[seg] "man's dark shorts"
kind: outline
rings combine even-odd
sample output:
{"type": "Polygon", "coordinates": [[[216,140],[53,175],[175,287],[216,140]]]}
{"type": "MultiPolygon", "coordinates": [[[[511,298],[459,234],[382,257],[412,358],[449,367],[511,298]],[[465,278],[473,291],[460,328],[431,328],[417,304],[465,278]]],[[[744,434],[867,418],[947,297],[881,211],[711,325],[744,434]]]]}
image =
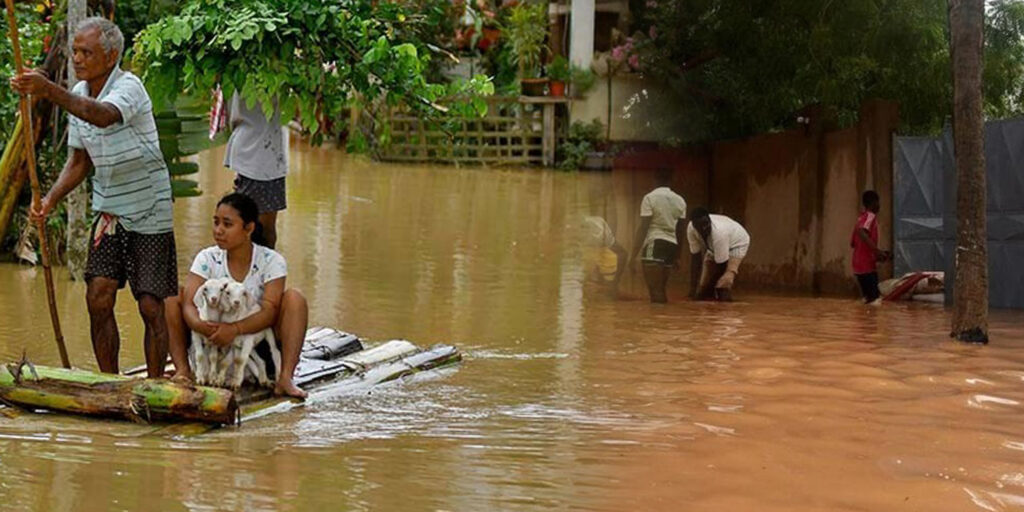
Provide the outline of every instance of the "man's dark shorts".
{"type": "Polygon", "coordinates": [[[130,283],[133,295],[137,299],[144,293],[162,299],[179,293],[177,273],[175,242],[173,232],[154,234],[142,234],[129,231],[118,225],[114,234],[105,234],[96,242],[96,231],[102,219],[100,215],[93,225],[85,277],[87,282],[93,277],[104,277],[117,280],[119,289],[130,283]]]}
{"type": "Polygon", "coordinates": [[[285,181],[285,177],[267,181],[254,180],[238,174],[235,179],[234,183],[236,192],[244,194],[253,199],[256,203],[260,214],[270,213],[285,210],[287,206],[285,181]]]}
{"type": "Polygon", "coordinates": [[[658,264],[668,266],[674,265],[678,258],[679,248],[677,244],[672,243],[662,239],[656,239],[643,248],[642,261],[647,264],[658,264]]]}

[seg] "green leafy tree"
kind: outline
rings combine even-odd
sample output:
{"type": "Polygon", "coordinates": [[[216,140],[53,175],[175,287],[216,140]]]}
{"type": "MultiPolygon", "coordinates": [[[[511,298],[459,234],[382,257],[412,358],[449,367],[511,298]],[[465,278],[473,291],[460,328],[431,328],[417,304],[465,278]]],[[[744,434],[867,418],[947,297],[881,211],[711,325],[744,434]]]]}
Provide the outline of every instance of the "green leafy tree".
{"type": "MultiPolygon", "coordinates": [[[[841,125],[855,120],[861,101],[872,96],[899,101],[904,129],[914,132],[936,132],[952,113],[947,0],[782,0],[755,3],[748,0],[647,0],[638,7],[640,21],[630,42],[635,45],[639,68],[670,83],[689,106],[693,117],[703,128],[690,138],[736,137],[781,127],[791,122],[794,112],[810,104],[821,104],[833,112],[841,125]]],[[[985,84],[986,111],[991,115],[1008,115],[1021,112],[1021,94],[1024,75],[1024,10],[1020,0],[998,0],[988,3],[985,84]]]]}
{"type": "Polygon", "coordinates": [[[180,93],[205,93],[219,84],[227,97],[237,91],[248,104],[259,102],[269,110],[276,97],[284,113],[298,112],[302,126],[310,132],[314,143],[320,143],[346,107],[352,104],[406,106],[435,119],[484,114],[487,105],[479,95],[488,94],[492,87],[483,76],[470,81],[449,84],[430,82],[425,75],[431,52],[417,34],[417,26],[431,18],[410,12],[404,5],[385,1],[231,0],[192,0],[177,15],[166,17],[147,27],[137,36],[134,47],[134,68],[139,71],[157,106],[170,104],[180,93]]]}

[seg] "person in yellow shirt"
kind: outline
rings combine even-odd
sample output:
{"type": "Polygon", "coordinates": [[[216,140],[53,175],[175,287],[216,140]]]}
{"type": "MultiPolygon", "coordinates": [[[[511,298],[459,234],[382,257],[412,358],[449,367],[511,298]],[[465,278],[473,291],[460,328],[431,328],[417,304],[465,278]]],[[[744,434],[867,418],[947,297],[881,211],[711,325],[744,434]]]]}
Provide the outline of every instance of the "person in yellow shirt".
{"type": "Polygon", "coordinates": [[[608,287],[609,294],[615,299],[618,295],[618,285],[626,264],[627,252],[616,240],[610,227],[602,217],[596,216],[586,216],[582,222],[584,253],[584,266],[588,279],[602,284],[608,287]]]}

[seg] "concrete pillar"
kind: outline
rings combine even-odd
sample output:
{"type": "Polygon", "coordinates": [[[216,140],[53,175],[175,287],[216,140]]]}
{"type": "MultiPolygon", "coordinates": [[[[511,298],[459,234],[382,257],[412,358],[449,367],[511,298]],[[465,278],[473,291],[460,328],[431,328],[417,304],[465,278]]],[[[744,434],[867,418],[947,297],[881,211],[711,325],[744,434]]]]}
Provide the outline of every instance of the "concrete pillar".
{"type": "Polygon", "coordinates": [[[569,55],[571,64],[578,66],[585,69],[589,69],[592,62],[594,47],[595,10],[595,0],[572,0],[571,5],[570,28],[571,37],[569,55]]]}

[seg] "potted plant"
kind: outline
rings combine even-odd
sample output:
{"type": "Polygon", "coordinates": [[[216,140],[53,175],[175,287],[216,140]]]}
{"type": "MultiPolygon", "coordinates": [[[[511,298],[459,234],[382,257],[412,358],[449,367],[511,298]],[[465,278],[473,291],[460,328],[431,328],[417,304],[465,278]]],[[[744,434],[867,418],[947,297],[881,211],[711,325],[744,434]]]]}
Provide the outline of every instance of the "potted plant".
{"type": "Polygon", "coordinates": [[[560,55],[555,57],[547,67],[547,75],[550,80],[549,87],[549,94],[553,97],[561,97],[565,95],[565,89],[566,85],[571,79],[571,73],[568,61],[565,57],[560,55]]]}
{"type": "Polygon", "coordinates": [[[544,43],[548,30],[547,3],[526,4],[520,3],[511,8],[502,28],[504,34],[513,51],[512,56],[518,67],[518,75],[524,95],[538,96],[543,95],[548,79],[539,77],[541,54],[546,47],[544,43]]]}

